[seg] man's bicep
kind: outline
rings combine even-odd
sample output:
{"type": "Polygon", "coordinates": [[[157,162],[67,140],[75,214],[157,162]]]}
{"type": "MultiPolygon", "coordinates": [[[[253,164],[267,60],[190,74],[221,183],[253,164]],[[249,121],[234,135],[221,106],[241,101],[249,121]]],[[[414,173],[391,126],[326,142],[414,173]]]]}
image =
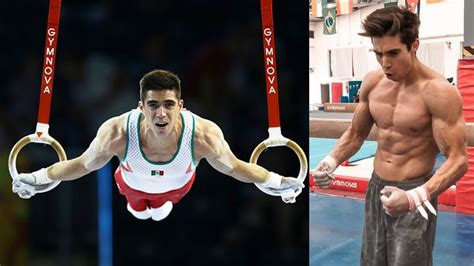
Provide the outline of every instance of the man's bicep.
{"type": "Polygon", "coordinates": [[[125,145],[122,135],[118,129],[117,124],[120,124],[120,120],[116,119],[110,119],[103,124],[99,129],[96,136],[91,143],[88,148],[81,156],[81,160],[85,169],[89,171],[93,171],[99,169],[105,165],[114,155],[118,155],[118,151],[125,145]]]}
{"type": "Polygon", "coordinates": [[[87,149],[80,157],[80,158],[85,169],[86,169],[90,172],[101,168],[113,157],[113,153],[108,150],[105,143],[103,143],[99,137],[95,137],[91,144],[87,149]]]}
{"type": "Polygon", "coordinates": [[[206,158],[207,162],[216,170],[224,174],[228,174],[227,175],[231,173],[233,168],[231,164],[226,160],[222,160],[222,158],[206,158]]]}
{"type": "Polygon", "coordinates": [[[223,137],[222,137],[215,141],[217,141],[215,149],[213,149],[214,153],[210,156],[208,160],[213,167],[220,172],[226,174],[230,174],[234,168],[237,160],[235,156],[231,150],[230,147],[223,137]]]}
{"type": "Polygon", "coordinates": [[[369,106],[368,102],[361,102],[363,103],[359,103],[354,113],[351,125],[352,129],[359,133],[363,134],[364,135],[368,135],[374,123],[373,117],[370,113],[369,106]]]}
{"type": "Polygon", "coordinates": [[[455,153],[463,153],[466,148],[466,137],[464,120],[462,115],[458,117],[456,121],[449,121],[453,118],[441,117],[433,117],[432,122],[433,132],[434,138],[439,149],[443,154],[448,155],[455,153]]]}
{"type": "Polygon", "coordinates": [[[447,155],[452,152],[464,152],[466,145],[465,123],[462,108],[462,102],[457,92],[449,91],[443,95],[439,95],[444,97],[435,100],[437,101],[431,103],[432,121],[432,127],[434,138],[440,151],[447,155]],[[449,109],[445,107],[449,105],[449,109]]]}
{"type": "Polygon", "coordinates": [[[211,130],[207,133],[203,142],[203,157],[209,162],[211,166],[217,170],[222,173],[227,174],[231,173],[234,167],[237,160],[235,156],[232,152],[229,145],[225,139],[221,130],[215,125],[213,125],[211,130]]]}

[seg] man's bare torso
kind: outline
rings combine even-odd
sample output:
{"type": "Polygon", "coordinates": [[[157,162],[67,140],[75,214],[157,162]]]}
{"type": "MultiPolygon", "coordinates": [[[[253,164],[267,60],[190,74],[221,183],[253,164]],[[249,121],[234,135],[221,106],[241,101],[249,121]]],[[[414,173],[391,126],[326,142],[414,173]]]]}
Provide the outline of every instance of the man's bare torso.
{"type": "Polygon", "coordinates": [[[406,180],[429,176],[432,171],[438,151],[433,134],[430,111],[425,101],[423,94],[425,90],[430,90],[427,84],[440,76],[431,73],[424,78],[408,85],[401,85],[388,79],[381,73],[380,80],[371,90],[368,95],[369,111],[377,127],[377,150],[374,163],[374,170],[381,177],[388,180],[406,180]]]}

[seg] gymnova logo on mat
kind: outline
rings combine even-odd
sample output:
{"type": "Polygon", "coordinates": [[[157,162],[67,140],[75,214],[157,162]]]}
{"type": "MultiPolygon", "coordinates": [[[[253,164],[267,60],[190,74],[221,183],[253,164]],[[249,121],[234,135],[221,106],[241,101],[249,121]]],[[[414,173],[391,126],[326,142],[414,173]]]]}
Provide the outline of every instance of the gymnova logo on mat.
{"type": "Polygon", "coordinates": [[[355,188],[353,189],[357,188],[357,182],[346,181],[336,180],[335,180],[331,183],[335,186],[344,187],[355,188]]]}
{"type": "Polygon", "coordinates": [[[346,108],[346,106],[332,105],[331,106],[327,106],[327,109],[330,110],[345,110],[346,108]]]}

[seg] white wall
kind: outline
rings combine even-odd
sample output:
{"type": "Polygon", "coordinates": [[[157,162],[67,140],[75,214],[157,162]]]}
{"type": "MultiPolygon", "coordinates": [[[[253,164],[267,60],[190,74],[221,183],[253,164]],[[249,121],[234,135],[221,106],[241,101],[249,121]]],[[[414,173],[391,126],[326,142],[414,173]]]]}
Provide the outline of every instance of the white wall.
{"type": "Polygon", "coordinates": [[[464,0],[447,0],[445,2],[434,4],[426,4],[426,0],[421,0],[420,15],[421,22],[420,29],[420,43],[441,42],[445,42],[445,71],[443,74],[447,77],[454,77],[456,82],[457,65],[458,61],[461,57],[462,49],[461,42],[463,42],[464,21],[464,0]]]}
{"type": "MultiPolygon", "coordinates": [[[[310,71],[310,103],[315,103],[320,102],[320,83],[326,83],[352,80],[352,76],[345,79],[334,79],[329,76],[329,55],[328,50],[338,48],[361,47],[373,48],[369,38],[364,37],[357,35],[361,31],[361,22],[367,15],[380,8],[383,8],[383,3],[363,8],[348,15],[338,16],[336,20],[336,27],[337,33],[334,35],[323,35],[323,25],[322,21],[310,21],[310,30],[314,32],[314,39],[310,39],[310,59],[309,66],[315,71],[310,71]]],[[[445,0],[445,2],[433,4],[427,4],[425,0],[421,0],[420,15],[421,24],[420,27],[420,37],[421,43],[441,42],[444,43],[444,75],[447,77],[454,77],[456,82],[456,75],[457,63],[462,50],[461,43],[463,40],[463,16],[464,0],[445,0]]],[[[380,68],[373,53],[367,53],[367,72],[380,68]]]]}

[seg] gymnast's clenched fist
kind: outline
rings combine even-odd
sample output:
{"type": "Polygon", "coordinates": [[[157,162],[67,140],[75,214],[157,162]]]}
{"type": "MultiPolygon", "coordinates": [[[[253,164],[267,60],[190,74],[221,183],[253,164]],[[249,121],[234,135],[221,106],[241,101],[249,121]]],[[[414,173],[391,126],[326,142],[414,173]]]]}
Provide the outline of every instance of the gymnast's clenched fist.
{"type": "Polygon", "coordinates": [[[336,159],[329,155],[328,155],[320,162],[316,168],[310,171],[310,173],[313,177],[317,184],[319,188],[328,188],[334,179],[334,175],[332,174],[336,169],[338,166],[336,159]]]}

